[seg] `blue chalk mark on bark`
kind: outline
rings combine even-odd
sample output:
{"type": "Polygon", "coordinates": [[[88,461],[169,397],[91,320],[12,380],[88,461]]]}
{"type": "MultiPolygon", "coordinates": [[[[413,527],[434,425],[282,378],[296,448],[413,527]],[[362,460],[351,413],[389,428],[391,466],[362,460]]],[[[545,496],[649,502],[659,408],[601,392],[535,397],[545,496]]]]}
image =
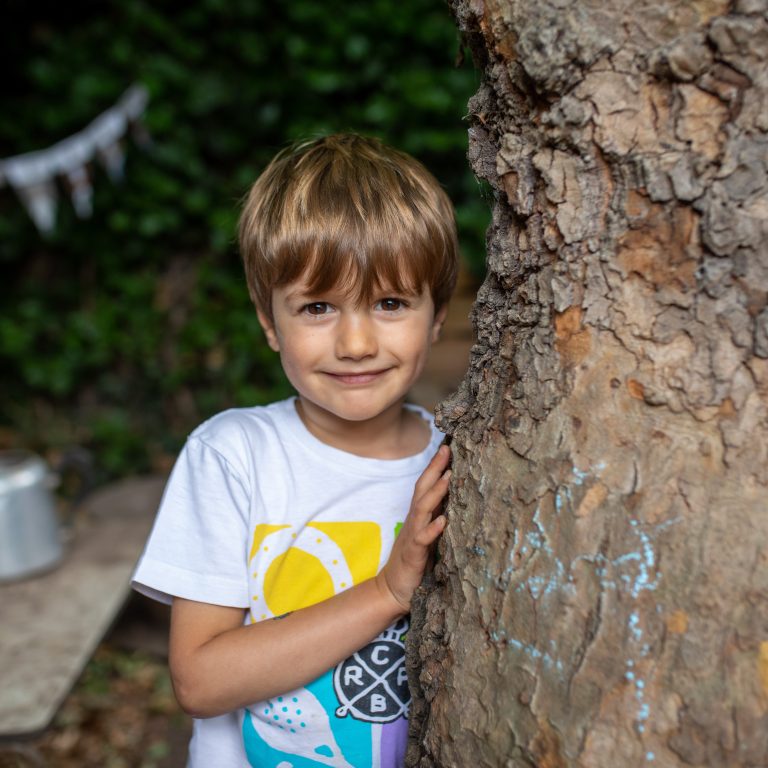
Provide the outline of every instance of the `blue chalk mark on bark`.
{"type": "Polygon", "coordinates": [[[607,465],[604,461],[600,461],[588,470],[584,471],[580,470],[576,467],[573,467],[572,472],[574,479],[574,484],[578,486],[582,485],[584,482],[592,476],[599,477],[600,473],[605,469],[607,465]]]}
{"type": "MultiPolygon", "coordinates": [[[[615,559],[612,564],[617,565],[632,563],[636,565],[636,572],[633,578],[626,579],[627,574],[622,574],[620,579],[629,586],[629,591],[633,599],[637,600],[642,592],[656,590],[662,575],[656,573],[656,553],[652,541],[659,532],[679,522],[680,517],[652,526],[649,532],[642,527],[637,519],[630,519],[631,529],[640,540],[640,549],[635,552],[630,552],[615,559]]],[[[650,707],[644,697],[645,681],[633,672],[634,662],[629,658],[625,678],[634,685],[635,693],[638,709],[635,719],[636,730],[642,735],[646,729],[646,723],[650,716],[650,707]]],[[[639,654],[642,659],[650,654],[650,644],[645,640],[639,612],[635,610],[630,613],[628,620],[628,630],[632,638],[639,647],[639,654]]],[[[653,753],[646,753],[652,756],[647,760],[653,760],[653,753]]]]}
{"type": "MultiPolygon", "coordinates": [[[[550,562],[547,575],[530,575],[514,587],[516,592],[528,591],[534,600],[539,600],[574,589],[573,574],[576,564],[583,560],[592,566],[603,590],[619,590],[636,601],[645,592],[655,592],[662,577],[657,571],[656,537],[666,528],[679,522],[682,518],[675,518],[659,524],[643,524],[633,517],[629,521],[630,529],[637,540],[637,548],[612,558],[601,553],[575,556],[567,566],[555,555],[547,528],[541,520],[541,505],[537,505],[532,520],[535,529],[526,533],[522,542],[516,532],[514,549],[509,553],[512,561],[516,552],[526,554],[532,549],[532,557],[543,556],[550,562]]],[[[637,709],[634,720],[637,734],[644,735],[651,713],[651,708],[645,697],[646,682],[638,673],[634,660],[630,658],[626,662],[624,677],[633,688],[637,709]]],[[[571,488],[567,483],[556,487],[554,495],[554,512],[560,517],[573,503],[573,488],[583,486],[591,477],[598,478],[606,466],[606,462],[600,462],[588,470],[572,469],[571,488]]],[[[505,642],[508,647],[549,668],[563,673],[563,663],[556,658],[557,648],[554,640],[550,641],[550,654],[516,638],[504,638],[493,632],[494,641],[505,642]]],[[[646,638],[640,612],[636,609],[629,614],[627,628],[640,660],[650,655],[650,645],[646,638]]],[[[655,760],[654,752],[647,751],[644,758],[649,762],[655,760]]],[[[515,571],[511,565],[507,570],[507,577],[515,571]]]]}
{"type": "Polygon", "coordinates": [[[557,514],[560,515],[563,509],[564,503],[562,497],[562,492],[560,488],[558,488],[555,494],[555,506],[557,514]]]}
{"type": "Polygon", "coordinates": [[[563,672],[563,665],[561,661],[553,657],[548,653],[542,651],[530,644],[523,643],[513,638],[509,638],[506,642],[508,646],[523,653],[527,656],[536,661],[541,661],[547,666],[554,667],[558,672],[563,672]]]}
{"type": "Polygon", "coordinates": [[[574,484],[578,486],[582,485],[590,476],[591,473],[588,471],[584,471],[577,469],[579,468],[574,467],[572,472],[574,479],[574,484]]]}

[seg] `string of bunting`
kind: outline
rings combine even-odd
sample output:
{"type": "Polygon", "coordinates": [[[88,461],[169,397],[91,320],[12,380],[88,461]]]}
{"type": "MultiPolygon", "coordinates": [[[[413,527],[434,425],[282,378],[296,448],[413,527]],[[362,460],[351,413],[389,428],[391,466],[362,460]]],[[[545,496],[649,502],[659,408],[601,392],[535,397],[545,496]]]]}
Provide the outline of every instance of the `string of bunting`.
{"type": "Polygon", "coordinates": [[[98,116],[84,129],[45,149],[0,160],[0,186],[7,184],[13,188],[39,231],[43,234],[50,233],[55,227],[58,193],[56,183],[57,176],[63,178],[68,189],[73,207],[79,219],[92,216],[92,183],[88,165],[97,156],[113,183],[121,181],[124,174],[124,150],[121,141],[128,131],[139,146],[148,147],[150,138],[140,120],[146,108],[149,98],[146,88],[134,83],[112,107],[98,116]]]}

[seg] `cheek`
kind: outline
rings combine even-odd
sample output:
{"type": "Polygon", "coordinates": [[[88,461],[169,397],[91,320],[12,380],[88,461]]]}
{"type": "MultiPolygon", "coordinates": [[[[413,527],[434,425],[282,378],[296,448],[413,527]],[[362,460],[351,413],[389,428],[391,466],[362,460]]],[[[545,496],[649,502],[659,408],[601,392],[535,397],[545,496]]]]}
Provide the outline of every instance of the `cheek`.
{"type": "Polygon", "coordinates": [[[280,354],[280,360],[283,371],[288,380],[294,388],[300,393],[304,393],[307,377],[307,366],[298,358],[293,354],[293,350],[289,348],[282,348],[280,354]]]}
{"type": "Polygon", "coordinates": [[[315,347],[310,343],[297,341],[298,334],[293,335],[289,334],[280,338],[280,349],[281,361],[286,373],[290,375],[293,372],[300,372],[316,360],[315,347]]]}
{"type": "Polygon", "coordinates": [[[431,345],[432,335],[432,328],[419,323],[418,326],[405,329],[399,335],[400,348],[406,357],[416,360],[421,360],[427,357],[431,345]]]}

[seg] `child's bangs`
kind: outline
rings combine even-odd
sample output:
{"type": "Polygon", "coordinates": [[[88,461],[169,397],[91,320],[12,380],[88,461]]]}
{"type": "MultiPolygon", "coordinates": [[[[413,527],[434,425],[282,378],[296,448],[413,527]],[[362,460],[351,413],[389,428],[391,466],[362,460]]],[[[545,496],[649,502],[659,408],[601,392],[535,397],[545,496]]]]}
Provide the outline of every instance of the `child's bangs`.
{"type": "Polygon", "coordinates": [[[377,226],[375,222],[358,226],[318,226],[314,223],[307,228],[306,236],[295,239],[276,261],[282,266],[276,285],[283,285],[303,279],[309,293],[320,295],[333,290],[340,290],[360,304],[370,301],[377,293],[384,291],[402,295],[417,295],[431,287],[436,263],[434,250],[428,237],[420,237],[407,227],[377,226]]]}
{"type": "Polygon", "coordinates": [[[352,135],[338,135],[300,145],[277,157],[253,185],[240,223],[240,239],[250,292],[257,306],[270,313],[272,288],[302,280],[310,292],[318,294],[340,289],[360,303],[369,300],[381,290],[406,296],[428,290],[438,310],[448,300],[455,283],[458,261],[458,249],[452,205],[434,177],[417,161],[374,140],[352,135]]]}

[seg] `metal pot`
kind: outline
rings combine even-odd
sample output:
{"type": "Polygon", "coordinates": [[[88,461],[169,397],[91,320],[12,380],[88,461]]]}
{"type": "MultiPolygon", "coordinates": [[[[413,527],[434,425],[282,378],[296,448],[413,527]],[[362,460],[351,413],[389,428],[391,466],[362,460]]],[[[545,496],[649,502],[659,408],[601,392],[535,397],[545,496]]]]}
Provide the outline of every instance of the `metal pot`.
{"type": "Polygon", "coordinates": [[[30,452],[29,451],[0,451],[0,581],[9,581],[32,575],[52,568],[60,562],[63,554],[59,523],[51,489],[56,485],[56,479],[43,459],[30,452]]]}

